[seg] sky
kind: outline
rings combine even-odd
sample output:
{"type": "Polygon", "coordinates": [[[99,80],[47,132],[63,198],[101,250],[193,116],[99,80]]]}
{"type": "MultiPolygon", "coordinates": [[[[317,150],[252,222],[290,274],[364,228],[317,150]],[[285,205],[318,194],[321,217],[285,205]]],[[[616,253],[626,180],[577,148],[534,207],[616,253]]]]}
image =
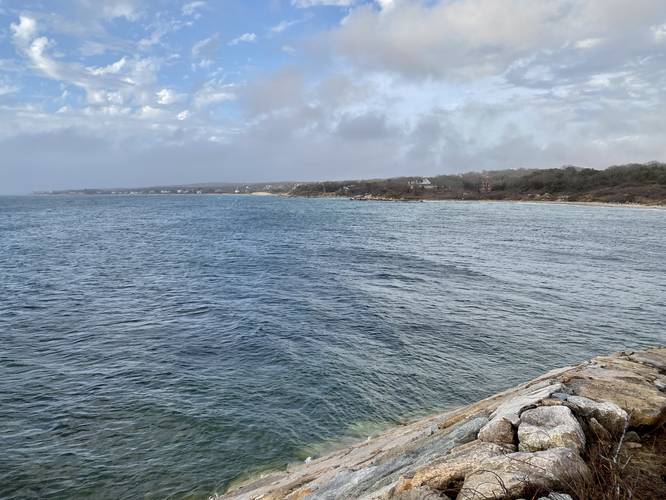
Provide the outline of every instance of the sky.
{"type": "Polygon", "coordinates": [[[128,187],[202,182],[247,182],[368,178],[404,175],[429,175],[488,169],[574,165],[595,167],[666,159],[666,0],[0,0],[0,195],[83,187],[128,187]]]}

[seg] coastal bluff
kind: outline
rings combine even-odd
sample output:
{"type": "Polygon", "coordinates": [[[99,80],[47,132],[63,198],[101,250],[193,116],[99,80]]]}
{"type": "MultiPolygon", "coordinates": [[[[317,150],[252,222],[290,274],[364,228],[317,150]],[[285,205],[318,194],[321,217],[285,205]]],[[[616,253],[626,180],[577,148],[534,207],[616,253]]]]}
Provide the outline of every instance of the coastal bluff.
{"type": "Polygon", "coordinates": [[[212,498],[257,500],[300,499],[434,500],[439,499],[479,500],[484,499],[539,499],[666,498],[666,347],[636,352],[622,352],[551,371],[524,384],[464,407],[397,427],[355,445],[289,468],[285,471],[267,474],[212,498]]]}

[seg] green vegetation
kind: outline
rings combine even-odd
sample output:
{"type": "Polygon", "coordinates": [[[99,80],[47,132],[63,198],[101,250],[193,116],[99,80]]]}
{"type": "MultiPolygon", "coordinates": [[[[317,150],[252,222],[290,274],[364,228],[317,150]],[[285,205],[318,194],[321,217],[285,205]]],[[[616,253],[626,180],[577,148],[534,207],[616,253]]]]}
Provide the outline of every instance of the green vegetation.
{"type": "Polygon", "coordinates": [[[386,179],[355,181],[324,182],[296,184],[289,194],[297,196],[344,196],[360,199],[392,199],[415,200],[428,199],[503,200],[536,200],[591,201],[627,203],[666,204],[666,164],[653,162],[646,164],[632,164],[612,167],[602,170],[569,166],[551,169],[523,169],[468,173],[457,175],[445,175],[430,177],[406,177],[386,179]]]}
{"type": "Polygon", "coordinates": [[[651,162],[646,164],[631,164],[611,167],[601,170],[571,166],[551,169],[521,169],[475,172],[427,177],[404,177],[384,179],[296,183],[291,182],[239,184],[223,183],[198,184],[175,186],[163,186],[140,188],[92,189],[57,191],[37,194],[144,194],[155,195],[234,194],[267,193],[291,196],[320,197],[325,196],[339,196],[357,199],[420,200],[534,200],[606,202],[666,205],[666,163],[651,162]]]}

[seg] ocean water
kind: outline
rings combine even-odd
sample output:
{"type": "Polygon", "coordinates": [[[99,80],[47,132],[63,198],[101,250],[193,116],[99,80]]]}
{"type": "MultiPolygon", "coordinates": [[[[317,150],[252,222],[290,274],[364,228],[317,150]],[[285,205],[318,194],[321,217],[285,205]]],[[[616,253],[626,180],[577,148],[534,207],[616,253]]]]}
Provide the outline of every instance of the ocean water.
{"type": "Polygon", "coordinates": [[[407,418],[468,403],[559,366],[599,354],[666,343],[666,211],[592,206],[504,203],[393,203],[241,196],[0,197],[0,498],[205,498],[246,473],[282,467],[348,439],[359,438],[407,418]]]}

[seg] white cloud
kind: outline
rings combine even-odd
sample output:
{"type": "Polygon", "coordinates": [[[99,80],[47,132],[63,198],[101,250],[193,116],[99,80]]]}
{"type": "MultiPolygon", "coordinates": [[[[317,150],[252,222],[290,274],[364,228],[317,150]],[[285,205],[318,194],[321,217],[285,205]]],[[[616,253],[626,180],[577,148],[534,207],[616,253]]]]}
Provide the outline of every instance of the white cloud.
{"type": "Polygon", "coordinates": [[[289,20],[284,20],[279,23],[271,28],[270,31],[273,33],[281,33],[293,26],[300,23],[302,21],[296,20],[287,21],[289,20]]]}
{"type": "Polygon", "coordinates": [[[140,10],[140,0],[76,0],[81,7],[88,12],[101,17],[108,19],[124,18],[130,21],[134,21],[141,17],[140,10]]]}
{"type": "Polygon", "coordinates": [[[142,106],[138,114],[140,118],[145,119],[150,119],[152,120],[160,118],[163,114],[163,111],[157,108],[152,107],[148,105],[144,105],[146,106],[142,106]]]}
{"type": "Polygon", "coordinates": [[[186,16],[200,17],[201,15],[199,11],[206,6],[206,2],[199,0],[197,1],[192,1],[184,4],[181,10],[182,14],[186,16]]]}
{"type": "Polygon", "coordinates": [[[225,83],[213,80],[206,83],[194,96],[194,105],[198,108],[204,108],[213,104],[236,100],[235,87],[233,84],[225,84],[225,83]]]}
{"type": "Polygon", "coordinates": [[[123,17],[131,21],[136,20],[139,16],[139,12],[137,2],[130,0],[102,0],[102,7],[105,18],[113,19],[123,17]]]}
{"type": "Polygon", "coordinates": [[[382,2],[384,8],[380,11],[365,3],[354,8],[331,37],[334,53],[343,55],[360,69],[368,71],[390,71],[412,78],[445,78],[470,80],[495,75],[500,75],[518,60],[530,57],[551,58],[568,55],[567,51],[601,45],[601,39],[613,40],[607,50],[615,50],[621,56],[645,44],[645,31],[657,20],[666,18],[666,3],[661,0],[642,0],[629,4],[621,0],[555,0],[545,1],[523,0],[470,0],[448,1],[441,0],[430,2],[401,1],[392,3],[382,2]]]}
{"type": "Polygon", "coordinates": [[[107,66],[95,68],[88,68],[88,69],[92,75],[100,76],[101,75],[116,74],[120,73],[122,69],[126,66],[127,61],[126,57],[122,57],[122,58],[115,62],[107,66]]]}
{"type": "Polygon", "coordinates": [[[182,102],[187,97],[183,94],[179,94],[172,89],[164,88],[156,92],[157,102],[162,105],[170,105],[175,103],[182,102]]]}
{"type": "Polygon", "coordinates": [[[664,25],[650,27],[651,28],[655,41],[660,42],[665,41],[666,39],[666,24],[662,24],[664,25]]]}
{"type": "Polygon", "coordinates": [[[191,51],[193,56],[196,57],[204,56],[209,57],[213,56],[219,48],[219,35],[217,33],[209,37],[201,40],[195,43],[192,47],[191,51]]]}
{"type": "Polygon", "coordinates": [[[353,5],[357,0],[292,0],[292,5],[293,5],[299,8],[305,8],[321,6],[340,6],[344,7],[353,5]]]}
{"type": "Polygon", "coordinates": [[[122,94],[118,92],[100,89],[88,89],[88,100],[91,104],[106,105],[108,104],[113,105],[120,105],[124,104],[125,100],[122,94]]]}
{"type": "Polygon", "coordinates": [[[245,33],[232,40],[227,44],[232,46],[241,43],[252,43],[256,41],[258,36],[254,33],[245,33]]]}
{"type": "Polygon", "coordinates": [[[381,10],[386,11],[394,7],[396,3],[396,0],[377,0],[377,2],[380,6],[381,10]]]}
{"type": "Polygon", "coordinates": [[[64,62],[49,55],[48,50],[56,44],[48,38],[39,35],[34,19],[22,16],[18,24],[12,24],[13,41],[17,51],[25,57],[31,67],[39,73],[52,79],[84,89],[87,95],[89,103],[98,105],[111,104],[117,105],[132,101],[139,106],[150,100],[151,88],[155,83],[160,63],[150,58],[131,58],[123,57],[110,65],[101,67],[85,67],[78,63],[64,62]]]}
{"type": "MultiPolygon", "coordinates": [[[[345,14],[344,22],[298,46],[314,51],[317,58],[294,58],[270,76],[248,77],[266,72],[259,58],[248,74],[232,49],[222,71],[218,34],[196,41],[187,55],[194,32],[180,39],[165,36],[192,24],[204,7],[198,2],[179,2],[169,10],[157,13],[150,2],[107,2],[71,0],[71,4],[88,6],[71,18],[48,2],[40,2],[54,12],[25,11],[7,31],[19,57],[1,60],[0,98],[0,146],[25,185],[35,178],[47,188],[85,178],[102,185],[208,180],[285,178],[372,177],[417,173],[425,175],[481,168],[558,165],[568,163],[595,165],[666,158],[664,43],[666,39],[666,3],[658,0],[420,0],[299,1],[300,6],[337,5],[341,10],[322,13],[326,17],[345,14]],[[22,95],[19,70],[62,83],[32,87],[22,95]],[[207,82],[197,88],[198,76],[178,72],[205,67],[207,82]],[[114,37],[109,33],[136,34],[146,32],[145,43],[114,37]],[[125,20],[141,18],[148,24],[128,30],[125,20]],[[184,83],[195,87],[193,95],[177,93],[184,83]],[[104,64],[85,56],[109,52],[104,64]],[[172,57],[186,46],[185,57],[172,57]],[[137,49],[161,56],[143,56],[137,49]],[[122,22],[106,22],[116,15],[122,22]],[[67,44],[57,35],[68,34],[67,44]],[[192,168],[183,170],[184,158],[192,168]]],[[[284,21],[263,32],[268,38],[287,29],[293,21],[284,21]]],[[[292,40],[275,41],[271,48],[293,53],[292,40]]],[[[245,33],[236,43],[258,41],[257,34],[245,33]]],[[[302,18],[317,19],[318,12],[309,12],[302,18]]]]}
{"type": "Polygon", "coordinates": [[[575,43],[575,47],[581,49],[588,49],[593,48],[599,46],[603,42],[603,38],[585,38],[587,39],[580,40],[575,43]]]}
{"type": "Polygon", "coordinates": [[[14,93],[18,91],[20,89],[17,86],[0,80],[0,96],[2,96],[14,93]]]}
{"type": "Polygon", "coordinates": [[[14,39],[19,43],[23,44],[27,43],[34,38],[37,31],[37,24],[34,18],[22,15],[19,18],[19,24],[11,23],[10,27],[12,31],[14,39]]]}
{"type": "Polygon", "coordinates": [[[209,69],[216,62],[211,59],[201,59],[200,61],[191,65],[191,68],[193,72],[199,69],[205,69],[203,70],[209,69]]]}

